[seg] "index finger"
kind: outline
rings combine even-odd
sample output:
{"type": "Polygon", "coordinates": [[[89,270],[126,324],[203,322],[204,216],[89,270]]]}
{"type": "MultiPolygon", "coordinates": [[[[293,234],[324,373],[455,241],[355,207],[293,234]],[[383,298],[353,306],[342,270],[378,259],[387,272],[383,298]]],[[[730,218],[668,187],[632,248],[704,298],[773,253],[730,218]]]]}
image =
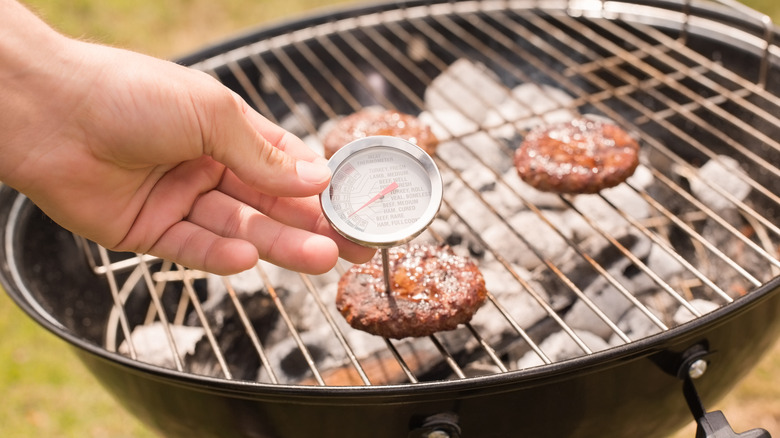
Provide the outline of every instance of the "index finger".
{"type": "Polygon", "coordinates": [[[222,192],[252,207],[258,211],[281,223],[325,236],[333,240],[339,248],[340,257],[353,263],[363,263],[369,261],[375,252],[375,249],[361,246],[348,240],[341,235],[328,223],[323,214],[317,197],[281,198],[255,191],[245,185],[231,172],[226,172],[218,188],[222,192]]]}

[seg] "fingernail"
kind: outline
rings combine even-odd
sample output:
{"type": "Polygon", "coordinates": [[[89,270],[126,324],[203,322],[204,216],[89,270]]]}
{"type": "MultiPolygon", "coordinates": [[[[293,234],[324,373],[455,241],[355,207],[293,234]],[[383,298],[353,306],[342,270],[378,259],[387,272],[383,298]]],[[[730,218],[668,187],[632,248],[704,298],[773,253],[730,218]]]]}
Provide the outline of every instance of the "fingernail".
{"type": "Polygon", "coordinates": [[[314,162],[309,162],[300,160],[296,164],[296,168],[299,178],[306,182],[314,184],[320,184],[326,182],[331,176],[331,172],[329,168],[318,160],[314,162]]]}

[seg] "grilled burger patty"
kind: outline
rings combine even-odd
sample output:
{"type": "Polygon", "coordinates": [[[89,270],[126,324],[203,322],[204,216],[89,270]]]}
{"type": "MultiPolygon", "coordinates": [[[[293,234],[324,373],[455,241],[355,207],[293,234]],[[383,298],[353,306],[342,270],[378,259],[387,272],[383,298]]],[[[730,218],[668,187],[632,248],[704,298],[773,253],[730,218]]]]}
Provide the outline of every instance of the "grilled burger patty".
{"type": "Polygon", "coordinates": [[[569,122],[537,127],[529,132],[519,149],[515,152],[514,163],[520,177],[527,183],[540,190],[561,193],[595,193],[603,189],[617,185],[633,174],[638,164],[639,145],[629,134],[619,127],[613,124],[582,117],[569,122]]]}
{"type": "Polygon", "coordinates": [[[340,148],[353,141],[367,136],[382,135],[399,137],[417,145],[432,156],[439,141],[428,126],[419,121],[416,117],[393,110],[384,110],[368,107],[341,119],[328,131],[323,142],[325,157],[329,158],[340,148]]]}
{"type": "Polygon", "coordinates": [[[486,297],[485,283],[482,275],[475,263],[469,259],[456,255],[449,246],[411,244],[389,249],[389,264],[391,291],[386,294],[383,274],[382,259],[379,253],[368,263],[351,267],[339,281],[336,302],[337,308],[352,327],[376,335],[396,339],[425,336],[441,331],[455,329],[459,324],[468,322],[483,303],[486,297]]]}

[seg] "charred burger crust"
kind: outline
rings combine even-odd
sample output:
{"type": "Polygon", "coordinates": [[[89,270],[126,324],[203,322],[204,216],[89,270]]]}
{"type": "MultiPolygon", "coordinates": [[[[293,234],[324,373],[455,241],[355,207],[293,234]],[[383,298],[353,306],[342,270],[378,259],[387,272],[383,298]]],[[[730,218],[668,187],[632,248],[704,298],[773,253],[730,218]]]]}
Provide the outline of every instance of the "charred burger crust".
{"type": "Polygon", "coordinates": [[[417,117],[393,110],[385,110],[374,108],[365,108],[357,112],[342,118],[327,132],[323,141],[324,153],[326,158],[330,158],[338,149],[353,141],[367,136],[384,135],[398,137],[415,144],[424,150],[430,155],[434,154],[439,141],[428,126],[421,122],[417,117]]]}
{"type": "Polygon", "coordinates": [[[477,267],[471,260],[458,256],[447,246],[423,245],[410,245],[389,250],[392,288],[390,294],[385,293],[381,257],[377,256],[368,263],[354,266],[343,275],[339,282],[336,303],[338,309],[351,326],[375,335],[397,339],[430,335],[436,332],[455,329],[459,324],[468,322],[485,300],[486,292],[483,276],[477,267]]]}
{"type": "Polygon", "coordinates": [[[583,117],[564,123],[540,126],[530,131],[515,154],[514,163],[519,175],[525,182],[538,189],[544,191],[575,194],[580,193],[596,193],[603,189],[616,186],[632,175],[639,163],[638,159],[639,145],[626,131],[613,124],[583,117]]]}

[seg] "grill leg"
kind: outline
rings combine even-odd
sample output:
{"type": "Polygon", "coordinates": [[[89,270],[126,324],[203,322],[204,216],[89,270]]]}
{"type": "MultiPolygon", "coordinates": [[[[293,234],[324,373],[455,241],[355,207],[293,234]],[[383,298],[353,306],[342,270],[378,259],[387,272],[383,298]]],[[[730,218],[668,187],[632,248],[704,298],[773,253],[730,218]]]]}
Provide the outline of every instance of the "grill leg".
{"type": "Polygon", "coordinates": [[[771,438],[769,432],[763,429],[754,429],[741,433],[734,432],[724,415],[721,411],[713,411],[704,414],[704,416],[697,419],[697,429],[696,438],[734,438],[738,437],[743,438],[771,438]]]}
{"type": "Polygon", "coordinates": [[[693,380],[703,375],[706,371],[707,363],[704,357],[707,351],[698,351],[684,361],[678,374],[683,380],[683,391],[686,401],[697,424],[696,438],[771,438],[770,433],[764,429],[758,428],[741,433],[737,433],[732,429],[725,416],[721,411],[706,412],[694,384],[693,380]]]}

